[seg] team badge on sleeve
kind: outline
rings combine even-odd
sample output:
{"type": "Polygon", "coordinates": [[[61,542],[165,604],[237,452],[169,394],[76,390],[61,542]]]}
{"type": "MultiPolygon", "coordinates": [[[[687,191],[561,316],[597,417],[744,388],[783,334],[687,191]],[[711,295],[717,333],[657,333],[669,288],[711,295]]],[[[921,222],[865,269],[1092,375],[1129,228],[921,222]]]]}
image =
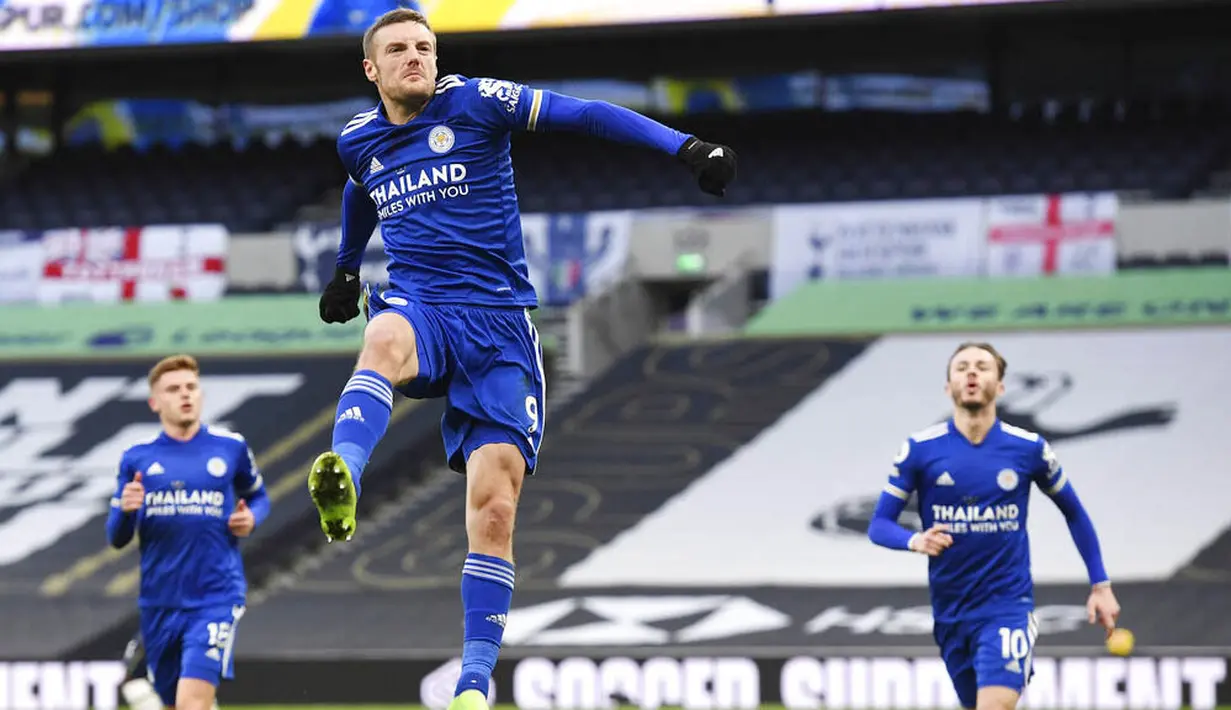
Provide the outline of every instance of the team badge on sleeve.
{"type": "Polygon", "coordinates": [[[1043,448],[1042,455],[1043,461],[1047,464],[1049,476],[1050,475],[1054,476],[1061,466],[1055,453],[1052,449],[1049,443],[1045,443],[1043,448]]]}
{"type": "Polygon", "coordinates": [[[897,465],[905,461],[910,452],[910,447],[909,440],[903,442],[899,451],[894,460],[894,464],[897,465]]]}
{"type": "Polygon", "coordinates": [[[522,91],[522,87],[510,81],[494,79],[480,79],[478,86],[478,90],[481,97],[494,99],[504,104],[507,110],[511,113],[515,111],[522,91]]]}

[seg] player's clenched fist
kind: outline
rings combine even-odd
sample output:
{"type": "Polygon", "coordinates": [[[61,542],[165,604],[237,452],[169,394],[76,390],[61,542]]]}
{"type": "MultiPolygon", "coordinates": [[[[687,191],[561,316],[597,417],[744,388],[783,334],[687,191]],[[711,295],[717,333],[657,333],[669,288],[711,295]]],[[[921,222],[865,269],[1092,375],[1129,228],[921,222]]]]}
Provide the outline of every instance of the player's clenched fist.
{"type": "Polygon", "coordinates": [[[137,471],[132,481],[126,483],[121,493],[120,504],[121,510],[125,513],[131,513],[140,509],[144,501],[145,491],[142,481],[142,473],[137,471]]]}
{"type": "Polygon", "coordinates": [[[235,510],[230,517],[228,521],[228,526],[231,532],[237,537],[246,537],[251,534],[255,526],[255,520],[254,513],[249,509],[245,500],[240,498],[235,510]]]}
{"type": "Polygon", "coordinates": [[[937,524],[925,531],[916,535],[911,539],[910,550],[931,556],[937,556],[951,545],[953,541],[952,537],[948,532],[948,526],[941,524],[937,524]]]}
{"type": "Polygon", "coordinates": [[[337,267],[334,277],[325,288],[319,300],[319,311],[321,320],[326,323],[346,323],[360,314],[359,301],[362,289],[358,272],[337,267]]]}
{"type": "Polygon", "coordinates": [[[737,166],[737,156],[730,147],[702,141],[694,137],[689,137],[678,152],[677,157],[691,169],[702,191],[715,196],[724,196],[727,185],[735,179],[737,166]]]}

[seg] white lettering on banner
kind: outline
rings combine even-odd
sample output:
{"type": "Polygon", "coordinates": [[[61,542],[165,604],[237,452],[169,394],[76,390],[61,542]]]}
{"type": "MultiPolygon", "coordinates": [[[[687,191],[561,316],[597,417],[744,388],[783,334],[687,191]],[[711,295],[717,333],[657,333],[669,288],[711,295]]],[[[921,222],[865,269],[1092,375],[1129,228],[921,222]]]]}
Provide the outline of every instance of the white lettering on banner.
{"type": "MultiPolygon", "coordinates": [[[[1215,708],[1218,685],[1225,680],[1226,660],[1219,658],[1035,658],[1033,664],[1035,675],[1023,697],[1022,707],[1077,710],[1130,707],[1163,710],[1183,708],[1183,689],[1187,687],[1193,710],[1215,708]]],[[[958,707],[956,693],[941,658],[912,659],[886,658],[823,659],[796,657],[783,664],[781,683],[782,701],[787,708],[911,708],[958,707]]]]}
{"type": "MultiPolygon", "coordinates": [[[[18,562],[43,549],[107,510],[108,500],[115,491],[118,459],[125,448],[158,435],[157,422],[130,424],[118,430],[102,432],[106,439],[83,442],[82,454],[50,454],[72,442],[82,419],[110,401],[143,401],[148,388],[144,378],[88,377],[67,388],[58,378],[15,378],[0,388],[0,422],[13,422],[0,425],[0,514],[16,507],[16,512],[0,523],[0,566],[18,562]]],[[[225,428],[225,417],[254,397],[286,395],[302,386],[303,376],[295,373],[202,376],[202,387],[209,395],[204,399],[203,420],[225,428]]],[[[216,509],[221,516],[220,501],[201,501],[201,515],[216,509]]]]}
{"type": "Polygon", "coordinates": [[[0,710],[116,710],[119,705],[119,688],[127,671],[122,661],[53,662],[0,662],[0,710]]]}
{"type": "MultiPolygon", "coordinates": [[[[665,707],[705,710],[761,707],[764,673],[756,660],[745,657],[652,658],[642,661],[624,657],[600,659],[572,657],[557,661],[536,656],[519,661],[513,671],[513,703],[525,710],[587,709],[633,705],[650,710],[665,707]]],[[[1226,681],[1227,660],[1220,658],[1042,658],[1033,659],[1035,675],[1024,695],[1021,706],[1040,709],[1099,710],[1106,708],[1147,708],[1151,710],[1214,710],[1220,685],[1226,681]]],[[[943,660],[936,658],[875,657],[825,658],[798,656],[784,660],[777,679],[780,702],[787,708],[838,710],[956,708],[960,705],[943,660]]]]}
{"type": "Polygon", "coordinates": [[[517,663],[513,673],[513,703],[522,710],[577,709],[611,708],[631,704],[648,710],[661,707],[700,708],[711,710],[760,707],[761,691],[760,671],[752,659],[739,657],[653,658],[640,662],[631,658],[615,657],[599,661],[582,657],[573,657],[557,662],[544,658],[527,658],[517,663]]]}
{"type": "Polygon", "coordinates": [[[1032,276],[1043,274],[1110,274],[1116,271],[1116,222],[1119,204],[1117,193],[1096,193],[994,197],[987,199],[987,273],[993,276],[1015,275],[1032,276]]]}
{"type": "MultiPolygon", "coordinates": [[[[838,606],[825,609],[809,620],[803,628],[808,635],[820,635],[833,630],[841,629],[851,634],[863,636],[874,634],[894,636],[931,635],[933,628],[933,619],[930,607],[924,605],[899,609],[887,605],[872,608],[861,612],[850,611],[846,606],[838,606]]],[[[1085,607],[1080,605],[1043,605],[1034,608],[1034,615],[1042,635],[1071,632],[1083,628],[1087,622],[1085,607]]]]}
{"type": "Polygon", "coordinates": [[[229,234],[223,225],[156,225],[136,228],[58,229],[42,233],[42,272],[38,288],[38,300],[45,303],[73,301],[115,302],[119,301],[214,300],[221,297],[227,286],[226,266],[229,234]]]}
{"type": "Polygon", "coordinates": [[[804,282],[821,279],[888,278],[935,276],[970,276],[980,272],[984,238],[982,232],[982,199],[928,200],[774,206],[772,219],[774,240],[770,277],[770,298],[779,298],[804,282]]]}
{"type": "Polygon", "coordinates": [[[558,599],[533,606],[514,609],[509,614],[509,623],[503,638],[505,644],[512,646],[563,646],[695,643],[787,628],[792,623],[788,615],[745,596],[707,595],[638,595],[616,596],[612,595],[558,599]],[[582,612],[596,619],[585,624],[553,629],[552,625],[565,619],[577,612],[582,612]],[[671,624],[677,628],[669,630],[653,625],[683,618],[695,619],[686,625],[671,624]]]}

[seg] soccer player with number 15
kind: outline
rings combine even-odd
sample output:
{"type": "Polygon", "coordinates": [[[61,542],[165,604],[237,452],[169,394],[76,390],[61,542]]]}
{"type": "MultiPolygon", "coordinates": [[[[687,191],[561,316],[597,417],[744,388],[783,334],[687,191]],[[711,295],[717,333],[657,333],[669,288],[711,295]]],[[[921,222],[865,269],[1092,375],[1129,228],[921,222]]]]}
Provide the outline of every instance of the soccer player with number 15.
{"type": "MultiPolygon", "coordinates": [[[[222,679],[233,677],[233,648],[237,623],[244,613],[247,585],[239,545],[268,515],[271,504],[250,448],[240,434],[201,423],[202,392],[197,361],[189,355],[165,357],[149,371],[150,407],[159,417],[163,431],[154,439],[129,447],[121,457],[116,492],[106,524],[107,539],[114,548],[124,548],[137,534],[140,545],[140,632],[153,685],[163,705],[178,710],[209,710],[214,707],[217,687],[222,679]]],[[[157,706],[147,694],[140,702],[129,701],[135,710],[157,706]]]]}
{"type": "Polygon", "coordinates": [[[1087,602],[1088,620],[1114,632],[1120,610],[1103,564],[1099,541],[1092,522],[1047,441],[1037,434],[1005,423],[997,417],[996,400],[1004,391],[1005,359],[988,343],[962,343],[949,359],[946,390],[955,405],[952,418],[914,434],[903,443],[888,483],[880,497],[867,533],[874,544],[929,555],[929,582],[934,618],[934,636],[963,708],[982,710],[1013,710],[1032,675],[1031,661],[1039,628],[1035,619],[1027,521],[1031,484],[1037,485],[1062,511],[1093,586],[1087,602]],[[915,534],[896,523],[911,494],[917,494],[924,531],[915,534]]]}

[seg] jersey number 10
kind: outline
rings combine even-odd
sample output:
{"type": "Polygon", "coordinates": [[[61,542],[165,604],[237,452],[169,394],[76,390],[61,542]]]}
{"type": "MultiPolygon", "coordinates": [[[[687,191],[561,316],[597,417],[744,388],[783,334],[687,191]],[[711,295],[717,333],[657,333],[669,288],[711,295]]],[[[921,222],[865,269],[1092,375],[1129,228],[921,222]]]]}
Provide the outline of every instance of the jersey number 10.
{"type": "Polygon", "coordinates": [[[1019,628],[1013,629],[1006,627],[1001,627],[999,630],[1002,648],[1002,656],[1007,659],[1024,659],[1029,653],[1029,641],[1024,630],[1019,628]]]}

